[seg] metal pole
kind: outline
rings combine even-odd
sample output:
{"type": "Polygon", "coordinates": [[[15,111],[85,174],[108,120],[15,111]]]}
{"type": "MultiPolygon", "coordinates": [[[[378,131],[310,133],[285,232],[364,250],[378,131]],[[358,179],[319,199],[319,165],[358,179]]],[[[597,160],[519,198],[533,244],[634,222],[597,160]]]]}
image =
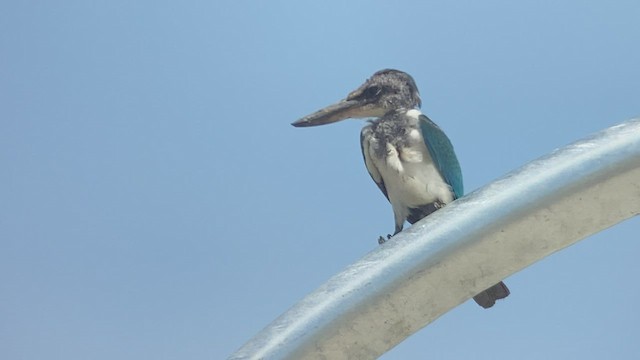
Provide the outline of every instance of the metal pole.
{"type": "Polygon", "coordinates": [[[236,352],[229,359],[372,359],[376,358],[451,309],[504,278],[590,235],[640,213],[640,118],[613,127],[540,158],[437,211],[373,251],[332,278],[274,321],[236,352]]]}

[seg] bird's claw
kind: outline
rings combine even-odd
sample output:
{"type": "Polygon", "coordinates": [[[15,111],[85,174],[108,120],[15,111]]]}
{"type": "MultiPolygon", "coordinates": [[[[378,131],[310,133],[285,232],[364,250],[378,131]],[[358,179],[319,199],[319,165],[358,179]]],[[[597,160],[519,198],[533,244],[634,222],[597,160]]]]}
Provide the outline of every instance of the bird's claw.
{"type": "Polygon", "coordinates": [[[382,236],[379,237],[378,242],[381,245],[385,243],[386,241],[391,239],[392,237],[392,235],[388,234],[386,239],[382,236]]]}

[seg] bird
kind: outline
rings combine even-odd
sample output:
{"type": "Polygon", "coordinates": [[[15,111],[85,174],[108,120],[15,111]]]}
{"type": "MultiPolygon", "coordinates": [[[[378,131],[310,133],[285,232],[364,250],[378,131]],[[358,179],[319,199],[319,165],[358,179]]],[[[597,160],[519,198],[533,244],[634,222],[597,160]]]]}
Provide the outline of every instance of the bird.
{"type": "MultiPolygon", "coordinates": [[[[310,127],[328,124],[351,118],[358,119],[369,118],[360,135],[361,150],[368,173],[392,206],[395,224],[394,235],[402,231],[405,221],[412,224],[429,215],[463,195],[463,182],[461,168],[451,142],[441,128],[419,110],[422,104],[420,95],[415,81],[408,73],[393,69],[385,69],[376,72],[359,87],[348,94],[346,98],[293,122],[293,127],[310,127]]],[[[474,300],[483,308],[490,308],[500,299],[507,297],[511,293],[502,281],[474,296],[474,300]]],[[[379,243],[386,241],[381,237],[379,243]]]]}

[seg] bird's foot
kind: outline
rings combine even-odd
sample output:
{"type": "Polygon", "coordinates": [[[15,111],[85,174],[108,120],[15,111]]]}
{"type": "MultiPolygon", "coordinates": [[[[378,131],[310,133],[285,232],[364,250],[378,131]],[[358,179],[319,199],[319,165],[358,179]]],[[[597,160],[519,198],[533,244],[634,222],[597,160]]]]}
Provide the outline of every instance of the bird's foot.
{"type": "Polygon", "coordinates": [[[388,234],[386,239],[382,236],[379,237],[378,242],[381,246],[383,244],[388,240],[392,238],[392,235],[388,234]]]}

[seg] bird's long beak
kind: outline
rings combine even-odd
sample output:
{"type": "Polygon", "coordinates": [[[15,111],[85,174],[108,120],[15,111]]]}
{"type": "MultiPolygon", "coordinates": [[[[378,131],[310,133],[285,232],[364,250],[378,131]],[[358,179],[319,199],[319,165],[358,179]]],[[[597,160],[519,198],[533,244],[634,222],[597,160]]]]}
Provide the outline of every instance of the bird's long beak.
{"type": "Polygon", "coordinates": [[[364,102],[360,100],[347,98],[339,102],[326,107],[302,118],[292,123],[293,126],[298,127],[308,127],[328,124],[350,118],[361,118],[381,116],[380,111],[374,104],[364,102]]]}

